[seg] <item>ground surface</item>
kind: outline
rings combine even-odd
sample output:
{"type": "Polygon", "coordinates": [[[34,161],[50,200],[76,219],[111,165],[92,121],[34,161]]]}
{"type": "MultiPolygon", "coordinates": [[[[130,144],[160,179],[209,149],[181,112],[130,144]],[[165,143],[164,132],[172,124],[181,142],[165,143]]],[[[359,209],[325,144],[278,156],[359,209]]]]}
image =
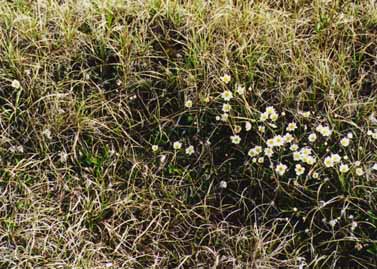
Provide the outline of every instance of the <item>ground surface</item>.
{"type": "Polygon", "coordinates": [[[116,1],[0,0],[0,268],[377,268],[377,130],[375,113],[377,105],[377,3],[373,1],[283,1],[201,1],[116,1]]]}

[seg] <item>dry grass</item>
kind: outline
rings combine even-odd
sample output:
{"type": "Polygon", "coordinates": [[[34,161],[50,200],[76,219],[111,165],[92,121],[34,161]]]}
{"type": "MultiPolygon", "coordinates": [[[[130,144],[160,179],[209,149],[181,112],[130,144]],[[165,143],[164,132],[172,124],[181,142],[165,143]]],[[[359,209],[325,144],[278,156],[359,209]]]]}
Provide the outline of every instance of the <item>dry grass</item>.
{"type": "MultiPolygon", "coordinates": [[[[377,127],[371,115],[377,108],[377,3],[373,1],[278,0],[250,1],[172,1],[150,0],[146,1],[0,0],[0,268],[364,268],[377,268],[377,226],[376,173],[369,168],[377,162],[376,141],[366,132],[377,127]],[[320,123],[330,123],[337,140],[349,132],[354,134],[350,148],[344,149],[335,141],[315,146],[319,161],[326,153],[325,148],[349,157],[350,162],[360,161],[366,173],[358,177],[353,170],[344,177],[317,164],[311,169],[320,172],[320,179],[279,177],[266,165],[256,167],[247,155],[248,149],[266,139],[256,131],[259,114],[272,105],[287,118],[279,118],[276,128],[266,126],[268,135],[282,134],[288,121],[298,122],[297,139],[306,139],[308,132],[320,123]],[[219,95],[227,89],[233,90],[237,83],[246,86],[245,96],[234,96],[229,121],[215,121],[216,116],[221,116],[223,101],[219,95]],[[233,145],[228,137],[236,133],[237,124],[242,126],[240,145],[233,145]],[[252,131],[248,133],[244,130],[245,119],[252,122],[252,131]],[[231,74],[231,83],[225,84],[220,78],[226,73],[231,74]],[[312,111],[309,120],[299,115],[297,111],[312,111]],[[173,150],[175,140],[184,143],[181,151],[173,150]],[[195,153],[189,156],[183,150],[193,144],[195,153]],[[194,104],[190,109],[184,106],[188,99],[194,104]],[[159,145],[158,152],[152,152],[151,145],[159,145]],[[333,228],[329,220],[338,220],[333,228]],[[358,226],[351,230],[354,220],[358,226]]],[[[286,155],[280,155],[279,161],[285,161],[286,155]]]]}

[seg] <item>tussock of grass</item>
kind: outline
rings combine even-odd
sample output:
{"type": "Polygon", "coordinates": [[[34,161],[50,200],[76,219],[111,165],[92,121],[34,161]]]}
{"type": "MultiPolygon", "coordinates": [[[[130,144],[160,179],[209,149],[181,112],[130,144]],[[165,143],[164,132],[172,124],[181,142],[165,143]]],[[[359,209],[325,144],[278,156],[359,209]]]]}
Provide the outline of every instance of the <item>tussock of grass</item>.
{"type": "Polygon", "coordinates": [[[377,161],[375,132],[377,52],[376,42],[377,6],[373,1],[203,1],[199,0],[183,1],[18,1],[0,1],[0,268],[325,268],[375,268],[377,263],[377,213],[376,189],[377,172],[371,168],[377,161]],[[314,165],[303,164],[305,173],[297,176],[289,147],[270,159],[254,160],[250,149],[259,145],[265,149],[268,138],[284,135],[289,122],[295,122],[298,128],[291,133],[299,147],[311,146],[316,160],[314,165]],[[330,153],[339,153],[351,170],[345,172],[323,165],[330,153]],[[272,105],[279,115],[277,122],[260,122],[260,114],[272,105]],[[333,131],[329,139],[316,129],[320,123],[333,131]],[[351,133],[350,146],[342,146],[339,141],[351,133]],[[225,102],[221,94],[229,89],[234,97],[225,102]],[[223,111],[226,102],[232,108],[226,121],[223,111]],[[280,177],[277,168],[280,162],[288,166],[280,177]],[[319,136],[314,144],[307,141],[311,132],[319,136]],[[180,142],[182,148],[173,148],[173,142],[180,142]],[[244,87],[244,94],[237,93],[238,86],[244,87]],[[223,79],[224,74],[229,74],[230,83],[223,79]],[[309,117],[303,116],[302,111],[310,111],[309,117]]]}

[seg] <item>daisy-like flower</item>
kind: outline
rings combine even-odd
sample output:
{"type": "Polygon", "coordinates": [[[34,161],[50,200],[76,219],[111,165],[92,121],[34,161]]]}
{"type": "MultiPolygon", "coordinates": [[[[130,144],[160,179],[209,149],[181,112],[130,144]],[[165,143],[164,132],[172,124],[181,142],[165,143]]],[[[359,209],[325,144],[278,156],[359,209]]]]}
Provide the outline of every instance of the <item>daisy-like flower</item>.
{"type": "Polygon", "coordinates": [[[286,130],[290,132],[290,131],[294,131],[297,127],[297,124],[295,122],[291,122],[291,124],[290,122],[286,128],[286,130]]]}
{"type": "Polygon", "coordinates": [[[297,151],[299,147],[298,146],[297,144],[293,144],[290,146],[290,150],[293,151],[297,151]]]}
{"type": "Polygon", "coordinates": [[[295,169],[296,175],[298,176],[302,175],[305,171],[305,169],[302,165],[298,164],[296,164],[295,169]]]}
{"type": "Polygon", "coordinates": [[[309,156],[306,156],[302,157],[302,161],[309,165],[311,165],[315,164],[316,160],[313,156],[307,155],[309,156]]]}
{"type": "Polygon", "coordinates": [[[332,131],[328,126],[324,126],[320,125],[315,129],[320,133],[321,133],[321,135],[325,137],[329,137],[332,133],[332,131]]]}
{"type": "Polygon", "coordinates": [[[240,136],[236,135],[234,135],[230,137],[232,143],[235,144],[239,144],[241,140],[240,136]]]}
{"type": "Polygon", "coordinates": [[[221,116],[221,120],[225,122],[226,121],[228,120],[229,115],[227,113],[223,113],[221,116]]]}
{"type": "Polygon", "coordinates": [[[358,169],[357,167],[356,171],[355,169],[356,175],[361,176],[365,173],[364,172],[363,169],[359,167],[358,169]]]}
{"type": "Polygon", "coordinates": [[[274,143],[274,146],[280,146],[284,145],[284,138],[280,135],[276,135],[276,137],[275,135],[273,139],[274,143]]]}
{"type": "Polygon", "coordinates": [[[267,112],[263,112],[265,113],[261,113],[260,116],[260,121],[263,122],[267,120],[269,115],[267,112]]]}
{"type": "Polygon", "coordinates": [[[353,164],[357,167],[361,165],[361,162],[359,161],[357,161],[353,164]]]}
{"type": "Polygon", "coordinates": [[[157,152],[159,148],[158,149],[158,145],[152,145],[152,150],[153,152],[157,152]]]}
{"type": "Polygon", "coordinates": [[[266,107],[265,111],[268,115],[275,114],[276,114],[276,111],[274,107],[273,106],[269,106],[267,107],[266,107]]]}
{"type": "Polygon", "coordinates": [[[186,154],[188,155],[192,155],[194,152],[194,147],[191,145],[185,149],[186,154]]]}
{"type": "Polygon", "coordinates": [[[265,131],[265,126],[258,126],[258,130],[260,133],[264,133],[265,131]]]}
{"type": "Polygon", "coordinates": [[[288,133],[284,135],[283,138],[285,143],[291,143],[292,142],[294,138],[293,137],[290,133],[288,133]]]}
{"type": "Polygon", "coordinates": [[[185,103],[185,107],[190,108],[191,108],[193,103],[192,102],[191,100],[187,100],[185,103]]]}
{"type": "Polygon", "coordinates": [[[312,153],[312,149],[308,147],[305,147],[301,149],[300,152],[302,155],[303,156],[308,156],[312,153]]]}
{"type": "Polygon", "coordinates": [[[312,176],[314,179],[318,179],[319,178],[319,174],[316,172],[314,172],[312,176]]]}
{"type": "Polygon", "coordinates": [[[340,142],[343,147],[347,147],[350,143],[350,141],[348,137],[345,137],[341,139],[340,142]]]}
{"type": "Polygon", "coordinates": [[[258,163],[264,163],[264,159],[265,158],[262,157],[258,158],[258,163]]]}
{"type": "Polygon", "coordinates": [[[236,91],[239,95],[243,95],[245,92],[245,87],[240,85],[238,85],[236,89],[236,91]]]}
{"type": "Polygon", "coordinates": [[[280,176],[284,175],[287,169],[287,166],[284,164],[280,163],[276,166],[275,170],[280,176]]]}
{"type": "Polygon", "coordinates": [[[233,95],[231,91],[227,90],[221,93],[221,97],[222,97],[224,101],[230,101],[233,97],[233,95]]]}
{"type": "Polygon", "coordinates": [[[270,118],[273,122],[277,121],[278,117],[278,114],[276,113],[272,113],[274,114],[270,114],[270,118]]]}
{"type": "Polygon", "coordinates": [[[272,157],[274,152],[273,151],[270,147],[268,147],[264,149],[264,154],[268,157],[272,157]]]}
{"type": "Polygon", "coordinates": [[[317,138],[317,135],[315,133],[311,133],[308,137],[308,138],[310,142],[314,142],[317,138]]]}
{"type": "Polygon", "coordinates": [[[178,141],[177,141],[173,143],[173,148],[176,150],[178,150],[182,148],[182,143],[178,141]]]}
{"type": "Polygon", "coordinates": [[[223,104],[222,111],[225,112],[229,112],[231,109],[231,105],[227,103],[225,104],[223,104]]]}
{"type": "Polygon", "coordinates": [[[246,121],[245,124],[245,129],[246,131],[250,131],[252,127],[251,123],[248,121],[246,121]]]}
{"type": "Polygon", "coordinates": [[[327,168],[332,167],[334,166],[334,162],[332,158],[329,156],[327,156],[324,160],[324,164],[327,168]]]}
{"type": "Polygon", "coordinates": [[[334,219],[329,221],[329,225],[332,227],[336,227],[335,226],[337,223],[337,219],[334,219]]]}
{"type": "Polygon", "coordinates": [[[353,135],[350,131],[348,134],[347,132],[347,137],[350,139],[354,138],[353,137],[353,135]]]}
{"type": "Polygon", "coordinates": [[[17,80],[13,80],[11,84],[12,87],[16,89],[19,89],[21,86],[20,82],[17,80]]]}
{"type": "Polygon", "coordinates": [[[345,173],[349,171],[349,166],[346,164],[342,164],[339,166],[339,170],[341,173],[345,173]]]}
{"type": "Polygon", "coordinates": [[[224,74],[221,78],[222,81],[226,84],[228,84],[230,82],[231,78],[232,77],[228,74],[224,74]]]}
{"type": "Polygon", "coordinates": [[[262,152],[262,147],[260,146],[255,146],[255,147],[250,149],[248,153],[248,154],[250,157],[254,157],[258,155],[262,152]]]}
{"type": "Polygon", "coordinates": [[[377,163],[376,163],[372,166],[372,170],[375,170],[376,172],[377,168],[377,163]]]}
{"type": "Polygon", "coordinates": [[[302,158],[302,156],[300,152],[296,151],[293,152],[293,157],[294,161],[300,161],[302,158]]]}
{"type": "Polygon", "coordinates": [[[341,162],[341,158],[339,154],[331,154],[331,159],[332,159],[334,163],[340,163],[341,162]]]}
{"type": "Polygon", "coordinates": [[[274,147],[275,146],[275,142],[273,138],[271,138],[267,140],[266,143],[268,147],[274,147]]]}

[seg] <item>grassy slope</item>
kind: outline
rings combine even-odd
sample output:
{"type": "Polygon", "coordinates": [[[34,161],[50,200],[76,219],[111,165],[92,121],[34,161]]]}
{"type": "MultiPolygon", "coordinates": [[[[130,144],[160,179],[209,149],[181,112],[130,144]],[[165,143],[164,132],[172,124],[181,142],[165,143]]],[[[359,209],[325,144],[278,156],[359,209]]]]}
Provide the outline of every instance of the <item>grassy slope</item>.
{"type": "Polygon", "coordinates": [[[376,54],[377,6],[370,1],[255,1],[233,1],[184,1],[128,1],[126,5],[116,1],[0,1],[0,268],[104,268],[111,261],[115,268],[218,267],[297,268],[303,256],[312,268],[375,267],[377,247],[375,231],[376,218],[369,212],[376,212],[375,176],[352,182],[347,191],[325,183],[313,188],[305,181],[297,189],[285,182],[277,182],[268,174],[251,175],[241,147],[234,149],[229,142],[230,129],[213,120],[222,108],[216,96],[226,88],[219,78],[229,72],[234,80],[251,88],[246,101],[240,100],[236,109],[242,117],[251,118],[253,113],[271,105],[291,116],[298,109],[311,111],[345,132],[352,130],[356,134],[355,143],[366,147],[349,153],[353,160],[376,159],[376,145],[359,131],[370,126],[368,116],[376,109],[377,63],[376,54]],[[349,236],[346,225],[335,231],[321,226],[321,219],[339,215],[342,208],[347,208],[360,222],[355,239],[349,236]],[[179,139],[186,144],[195,144],[196,154],[190,157],[174,153],[170,143],[179,139]],[[194,106],[189,110],[183,106],[186,99],[193,99],[194,106]],[[152,144],[160,144],[160,151],[154,155],[150,149],[152,144]],[[228,181],[228,189],[219,189],[220,180],[228,181]],[[14,79],[20,80],[21,88],[10,87],[14,79]],[[328,206],[318,206],[321,200],[329,201],[328,206]],[[62,153],[67,153],[67,161],[61,161],[62,153]],[[51,131],[51,139],[43,131],[47,129],[51,131]]]}

